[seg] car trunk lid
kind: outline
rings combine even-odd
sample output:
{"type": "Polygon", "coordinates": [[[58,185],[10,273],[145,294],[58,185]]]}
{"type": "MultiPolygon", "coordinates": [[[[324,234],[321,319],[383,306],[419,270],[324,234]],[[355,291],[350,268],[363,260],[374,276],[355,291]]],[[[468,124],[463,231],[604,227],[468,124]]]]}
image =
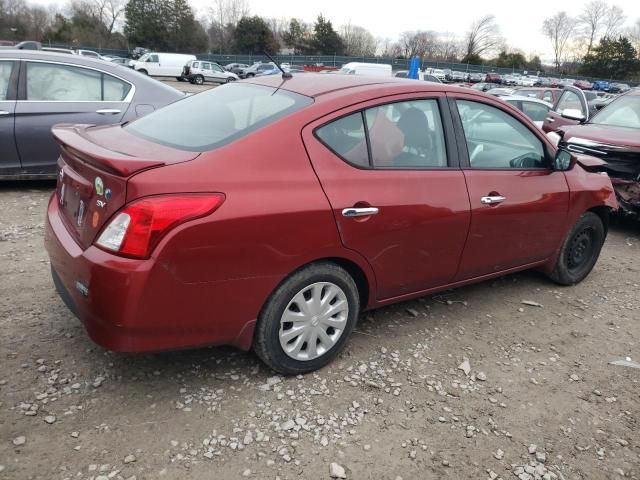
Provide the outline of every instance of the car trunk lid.
{"type": "Polygon", "coordinates": [[[51,130],[60,148],[56,194],[66,227],[82,248],[90,246],[104,225],[126,202],[126,192],[128,179],[141,171],[166,165],[191,160],[198,156],[199,152],[187,152],[156,144],[132,135],[118,125],[102,127],[93,127],[89,125],[58,125],[51,130]]]}

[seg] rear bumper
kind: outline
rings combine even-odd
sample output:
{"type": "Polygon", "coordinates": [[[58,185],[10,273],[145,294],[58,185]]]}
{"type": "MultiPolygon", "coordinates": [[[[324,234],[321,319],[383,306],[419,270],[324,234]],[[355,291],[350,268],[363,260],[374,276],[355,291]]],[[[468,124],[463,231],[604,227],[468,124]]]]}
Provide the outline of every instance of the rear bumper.
{"type": "Polygon", "coordinates": [[[118,257],[93,246],[83,251],[67,230],[60,215],[56,194],[49,201],[45,230],[45,246],[50,258],[53,281],[60,296],[68,307],[83,323],[91,339],[104,348],[119,352],[144,352],[168,350],[208,345],[231,344],[243,349],[250,348],[255,317],[245,310],[238,315],[229,315],[224,306],[235,290],[244,286],[229,281],[215,286],[216,296],[211,295],[211,285],[196,285],[184,283],[153,258],[145,260],[137,260],[118,257]]]}

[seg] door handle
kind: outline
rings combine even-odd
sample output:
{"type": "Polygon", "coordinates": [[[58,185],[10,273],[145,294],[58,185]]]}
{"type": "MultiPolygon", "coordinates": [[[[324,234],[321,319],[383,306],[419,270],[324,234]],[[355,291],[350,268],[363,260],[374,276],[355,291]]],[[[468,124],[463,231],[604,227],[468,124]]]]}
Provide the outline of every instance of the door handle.
{"type": "Polygon", "coordinates": [[[113,115],[121,113],[122,112],[118,109],[98,109],[100,110],[96,110],[96,113],[103,115],[113,115]]]}
{"type": "Polygon", "coordinates": [[[11,112],[5,111],[0,110],[0,115],[9,115],[10,113],[11,112]]]}
{"type": "Polygon", "coordinates": [[[547,117],[546,120],[551,123],[555,122],[555,119],[551,117],[547,117]]]}
{"type": "Polygon", "coordinates": [[[506,197],[497,195],[498,196],[485,196],[480,199],[481,203],[487,205],[498,204],[504,202],[506,199],[506,197]]]}
{"type": "Polygon", "coordinates": [[[375,207],[357,208],[346,208],[342,210],[342,215],[349,218],[352,217],[371,216],[379,213],[379,209],[375,207]]]}

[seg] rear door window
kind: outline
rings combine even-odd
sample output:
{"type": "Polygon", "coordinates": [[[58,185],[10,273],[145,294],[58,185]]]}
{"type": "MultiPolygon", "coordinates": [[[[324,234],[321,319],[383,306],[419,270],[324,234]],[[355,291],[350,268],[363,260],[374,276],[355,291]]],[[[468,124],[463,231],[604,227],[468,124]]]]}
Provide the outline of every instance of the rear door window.
{"type": "Polygon", "coordinates": [[[8,92],[12,70],[13,68],[13,62],[9,61],[0,61],[0,101],[3,101],[7,99],[8,92]]]}
{"type": "Polygon", "coordinates": [[[26,79],[27,100],[36,101],[67,101],[71,102],[86,101],[121,101],[125,99],[132,85],[96,70],[60,64],[27,62],[26,79]]]}
{"type": "Polygon", "coordinates": [[[368,154],[365,133],[363,118],[361,112],[357,112],[334,121],[318,129],[315,133],[321,141],[338,155],[348,162],[357,166],[361,166],[365,167],[369,165],[368,154]]]}

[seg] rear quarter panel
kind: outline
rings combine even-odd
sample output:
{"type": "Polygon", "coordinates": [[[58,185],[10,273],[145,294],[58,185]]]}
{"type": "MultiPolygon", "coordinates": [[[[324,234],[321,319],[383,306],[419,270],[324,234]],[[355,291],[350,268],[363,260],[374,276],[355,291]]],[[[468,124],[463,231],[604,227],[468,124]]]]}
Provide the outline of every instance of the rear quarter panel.
{"type": "Polygon", "coordinates": [[[265,301],[279,283],[298,268],[317,259],[336,257],[344,258],[358,264],[365,273],[371,286],[375,286],[374,277],[365,260],[342,246],[330,207],[307,157],[300,136],[301,125],[298,121],[285,119],[220,149],[203,154],[194,161],[145,171],[133,177],[127,189],[128,202],[142,196],[179,192],[223,192],[227,198],[220,208],[210,216],[181,226],[164,238],[152,255],[156,262],[143,296],[142,304],[153,305],[160,327],[171,328],[177,319],[189,318],[189,328],[200,330],[204,344],[211,343],[207,338],[216,338],[218,343],[230,343],[245,349],[250,347],[255,322],[265,301]]]}

